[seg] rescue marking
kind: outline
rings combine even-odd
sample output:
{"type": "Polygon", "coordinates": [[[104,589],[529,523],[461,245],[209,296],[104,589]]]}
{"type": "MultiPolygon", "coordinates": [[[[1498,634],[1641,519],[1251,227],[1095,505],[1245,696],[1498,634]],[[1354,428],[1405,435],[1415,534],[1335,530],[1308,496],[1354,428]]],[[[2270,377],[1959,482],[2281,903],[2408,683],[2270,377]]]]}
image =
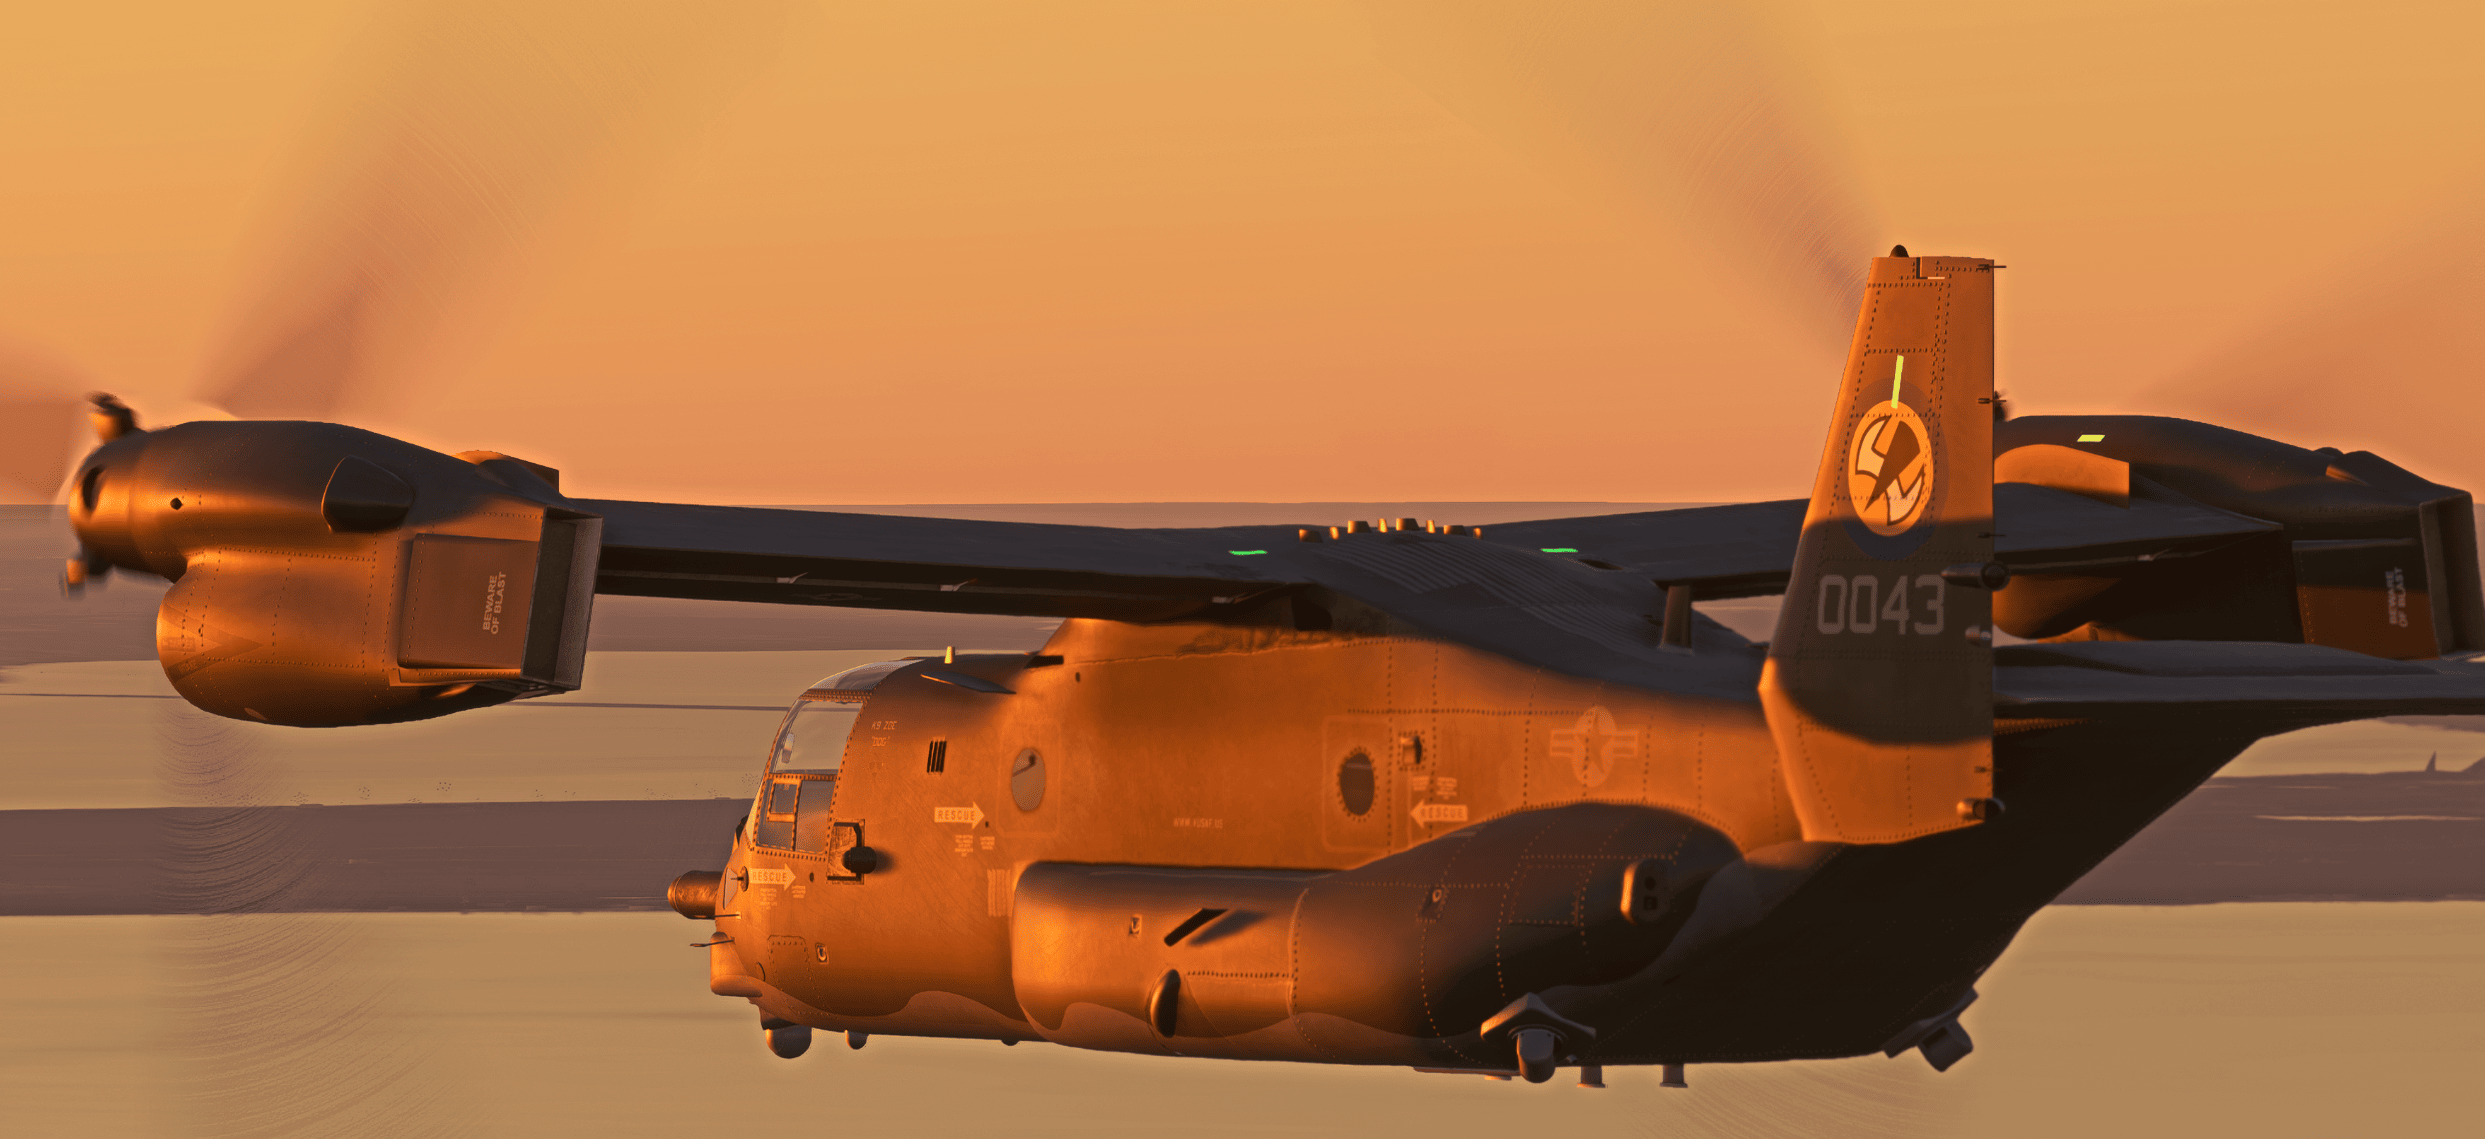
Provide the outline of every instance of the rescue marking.
{"type": "Polygon", "coordinates": [[[1465,823],[1468,818],[1468,809],[1465,804],[1419,803],[1412,808],[1411,817],[1419,824],[1430,825],[1444,823],[1465,823]]]}
{"type": "Polygon", "coordinates": [[[752,886],[790,886],[795,879],[792,869],[780,867],[773,868],[751,867],[747,871],[749,881],[752,886]]]}
{"type": "Polygon", "coordinates": [[[936,824],[946,824],[957,823],[972,826],[980,824],[986,818],[979,805],[971,804],[965,807],[936,807],[933,811],[933,818],[936,824]]]}

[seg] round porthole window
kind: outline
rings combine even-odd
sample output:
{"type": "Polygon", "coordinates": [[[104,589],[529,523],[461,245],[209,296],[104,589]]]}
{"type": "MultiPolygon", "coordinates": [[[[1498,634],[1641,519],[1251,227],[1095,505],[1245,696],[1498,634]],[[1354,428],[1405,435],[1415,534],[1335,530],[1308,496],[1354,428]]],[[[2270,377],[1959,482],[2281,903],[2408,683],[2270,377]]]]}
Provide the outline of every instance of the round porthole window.
{"type": "Polygon", "coordinates": [[[1348,815],[1360,817],[1368,813],[1374,802],[1376,790],[1374,763],[1365,752],[1358,750],[1349,755],[1340,765],[1337,776],[1338,789],[1341,802],[1348,815]]]}
{"type": "Polygon", "coordinates": [[[1046,788],[1046,774],[1044,762],[1036,750],[1029,748],[1018,753],[1011,763],[1009,782],[1012,800],[1021,811],[1032,812],[1042,804],[1046,788]]]}

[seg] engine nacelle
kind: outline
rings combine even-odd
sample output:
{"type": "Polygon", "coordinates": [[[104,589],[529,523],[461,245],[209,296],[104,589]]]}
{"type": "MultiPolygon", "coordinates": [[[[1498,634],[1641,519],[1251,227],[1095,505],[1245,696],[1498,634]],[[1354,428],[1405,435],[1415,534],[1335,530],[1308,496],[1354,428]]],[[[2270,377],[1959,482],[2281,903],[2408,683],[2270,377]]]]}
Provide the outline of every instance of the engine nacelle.
{"type": "Polygon", "coordinates": [[[2278,524],[2279,529],[2197,556],[2061,568],[2023,567],[1995,598],[1995,623],[2016,636],[2040,639],[2180,639],[2309,642],[2405,660],[2485,647],[2485,593],[2480,592],[2474,506],[2469,492],[2429,482],[2371,453],[2305,449],[2205,423],[2142,416],[2037,416],[1995,425],[1996,481],[2039,483],[2121,504],[2136,498],[2198,504],[2278,524]]]}
{"type": "MultiPolygon", "coordinates": [[[[1036,863],[1021,874],[1011,909],[1011,959],[1016,996],[1038,1032],[1059,1043],[1108,1050],[1279,1060],[1464,1066],[1505,1064],[1513,1041],[1495,1038],[1496,1014],[1551,990],[1621,981],[1655,962],[1688,921],[1707,879],[1739,856],[1731,841],[1710,827],[1671,811],[1585,802],[1508,816],[1336,873],[1036,863]]],[[[1573,1032],[1565,1048],[1585,1052],[1593,1032],[1573,1032]]]]}
{"type": "Polygon", "coordinates": [[[158,655],[176,690],[194,706],[225,716],[300,727],[413,721],[579,685],[600,543],[601,519],[569,508],[553,483],[557,472],[481,451],[453,457],[363,430],[323,423],[209,421],[123,435],[88,456],[74,484],[70,515],[89,564],[153,574],[174,582],[158,613],[158,655]]]}

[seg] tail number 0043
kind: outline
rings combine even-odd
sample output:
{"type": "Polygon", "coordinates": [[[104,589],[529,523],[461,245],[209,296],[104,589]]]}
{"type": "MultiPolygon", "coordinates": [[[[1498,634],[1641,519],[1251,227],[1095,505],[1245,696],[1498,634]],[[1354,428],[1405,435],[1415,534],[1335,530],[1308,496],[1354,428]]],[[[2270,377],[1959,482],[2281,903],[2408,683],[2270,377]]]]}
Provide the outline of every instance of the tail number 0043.
{"type": "Polygon", "coordinates": [[[1894,632],[1898,634],[1934,635],[1944,631],[1946,583],[1936,574],[1910,576],[1902,574],[1886,581],[1872,575],[1823,575],[1816,598],[1816,628],[1823,634],[1894,632]]]}

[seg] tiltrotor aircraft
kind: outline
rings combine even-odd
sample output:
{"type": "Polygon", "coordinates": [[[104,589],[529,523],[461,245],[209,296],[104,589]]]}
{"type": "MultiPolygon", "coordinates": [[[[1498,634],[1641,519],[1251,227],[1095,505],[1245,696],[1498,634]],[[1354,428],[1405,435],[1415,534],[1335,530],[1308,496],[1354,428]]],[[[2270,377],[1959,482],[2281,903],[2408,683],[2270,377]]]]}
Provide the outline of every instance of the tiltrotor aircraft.
{"type": "Polygon", "coordinates": [[[717,866],[673,883],[674,908],[708,922],[708,988],[756,1005],[771,1049],[796,1056],[816,1031],[1037,1041],[1147,1054],[1378,1065],[1600,1082],[1605,1067],[1920,1053],[1945,1070],[1972,1048],[1959,1020],[1981,977],[2032,914],[2257,738],[2385,713],[2485,713],[2485,619],[2470,498],[2367,453],[2309,450],[2174,418],[2004,416],[1993,385],[1993,263],[1905,253],[1875,259],[1810,499],[1474,528],[1436,523],[1138,530],[569,499],[551,469],[486,451],[450,456],[349,427],[310,422],[195,422],[144,432],[117,403],[99,405],[106,441],[72,475],[73,581],[111,568],[171,578],[157,627],[162,665],[181,695],[208,712],[278,724],[337,727],[434,717],[579,686],[594,594],[1067,617],[1040,652],[891,661],[839,673],[799,696],[769,752],[759,795],[717,866]],[[1785,594],[1776,635],[1755,645],[1696,610],[1694,600],[1785,594]]]}

